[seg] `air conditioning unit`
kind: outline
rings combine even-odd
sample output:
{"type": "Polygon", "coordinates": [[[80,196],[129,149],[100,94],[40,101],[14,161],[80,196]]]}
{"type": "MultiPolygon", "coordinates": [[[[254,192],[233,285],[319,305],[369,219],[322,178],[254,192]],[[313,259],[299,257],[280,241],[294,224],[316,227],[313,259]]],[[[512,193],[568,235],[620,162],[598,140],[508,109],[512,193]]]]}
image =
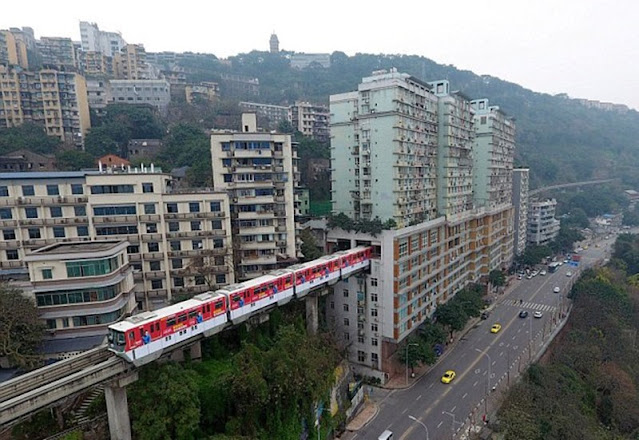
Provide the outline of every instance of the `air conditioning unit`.
{"type": "Polygon", "coordinates": [[[379,333],[378,332],[374,332],[374,336],[377,337],[379,337],[379,333]]]}
{"type": "Polygon", "coordinates": [[[24,204],[25,202],[25,201],[24,197],[20,196],[18,197],[17,198],[17,203],[20,204],[24,204]]]}

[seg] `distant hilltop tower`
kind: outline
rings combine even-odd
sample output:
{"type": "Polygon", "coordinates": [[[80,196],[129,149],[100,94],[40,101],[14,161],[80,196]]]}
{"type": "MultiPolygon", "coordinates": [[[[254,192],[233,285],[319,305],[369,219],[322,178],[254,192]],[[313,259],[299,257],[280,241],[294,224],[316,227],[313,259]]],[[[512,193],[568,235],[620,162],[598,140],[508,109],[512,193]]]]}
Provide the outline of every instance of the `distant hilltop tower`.
{"type": "Polygon", "coordinates": [[[279,51],[279,41],[277,35],[273,32],[270,38],[270,52],[273,53],[278,53],[279,51]]]}

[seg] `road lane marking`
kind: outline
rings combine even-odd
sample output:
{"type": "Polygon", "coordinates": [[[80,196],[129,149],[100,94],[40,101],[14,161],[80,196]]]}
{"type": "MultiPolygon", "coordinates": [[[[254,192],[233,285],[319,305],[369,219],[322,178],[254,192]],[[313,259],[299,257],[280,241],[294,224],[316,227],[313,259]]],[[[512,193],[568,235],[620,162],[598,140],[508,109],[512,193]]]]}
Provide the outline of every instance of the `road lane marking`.
{"type": "Polygon", "coordinates": [[[501,356],[499,357],[503,356],[504,352],[502,352],[504,351],[500,352],[499,356],[501,356]]]}
{"type": "Polygon", "coordinates": [[[401,413],[404,414],[408,411],[408,408],[407,408],[401,413]]]}
{"type": "Polygon", "coordinates": [[[465,393],[462,397],[462,399],[465,399],[467,397],[468,393],[465,393]]]}
{"type": "Polygon", "coordinates": [[[440,428],[443,423],[443,420],[441,421],[440,422],[437,426],[438,430],[440,428]]]}
{"type": "Polygon", "coordinates": [[[475,381],[475,383],[473,385],[474,388],[478,383],[478,381],[475,381]]]}
{"type": "Polygon", "coordinates": [[[456,404],[451,410],[450,412],[453,413],[457,407],[456,404]]]}
{"type": "Polygon", "coordinates": [[[433,387],[434,383],[430,383],[432,384],[427,388],[429,389],[433,387]]]}
{"type": "Polygon", "coordinates": [[[420,399],[422,396],[423,395],[419,395],[416,399],[416,401],[420,399]]]}

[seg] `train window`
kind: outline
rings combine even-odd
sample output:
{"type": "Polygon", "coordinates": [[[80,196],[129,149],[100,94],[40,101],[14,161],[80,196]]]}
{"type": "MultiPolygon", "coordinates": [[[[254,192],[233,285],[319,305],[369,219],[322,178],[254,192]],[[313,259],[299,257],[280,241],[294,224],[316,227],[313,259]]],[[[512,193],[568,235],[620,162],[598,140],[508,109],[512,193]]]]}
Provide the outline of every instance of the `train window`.
{"type": "Polygon", "coordinates": [[[178,323],[182,323],[182,322],[186,321],[187,317],[186,313],[178,316],[178,323]]]}
{"type": "Polygon", "coordinates": [[[171,318],[167,319],[166,324],[167,322],[167,327],[171,327],[175,325],[176,324],[176,320],[174,316],[173,318],[171,318]]]}
{"type": "Polygon", "coordinates": [[[216,310],[219,309],[223,308],[223,303],[224,302],[220,301],[215,304],[215,308],[216,310]]]}
{"type": "Polygon", "coordinates": [[[144,329],[142,328],[139,329],[140,337],[141,339],[144,335],[144,329]]]}
{"type": "Polygon", "coordinates": [[[129,333],[129,339],[133,341],[135,338],[134,332],[133,331],[129,333]]]}
{"type": "Polygon", "coordinates": [[[190,311],[189,314],[189,318],[193,318],[196,317],[196,316],[198,312],[196,311],[190,311]]]}

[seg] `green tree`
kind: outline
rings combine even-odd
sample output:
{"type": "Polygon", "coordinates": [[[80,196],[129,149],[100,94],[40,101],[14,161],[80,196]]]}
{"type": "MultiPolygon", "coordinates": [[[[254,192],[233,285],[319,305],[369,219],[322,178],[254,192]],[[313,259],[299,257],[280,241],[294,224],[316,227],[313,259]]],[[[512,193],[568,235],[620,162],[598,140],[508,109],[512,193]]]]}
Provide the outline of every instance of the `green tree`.
{"type": "Polygon", "coordinates": [[[92,155],[84,151],[73,151],[69,150],[56,154],[56,162],[58,170],[71,171],[75,171],[83,169],[95,167],[95,160],[92,155]]]}
{"type": "Polygon", "coordinates": [[[35,304],[20,291],[5,284],[0,284],[0,356],[6,356],[11,363],[22,368],[32,368],[41,365],[41,358],[36,352],[42,341],[44,334],[44,327],[38,316],[38,311],[35,304]]]}
{"type": "Polygon", "coordinates": [[[319,248],[315,239],[310,229],[303,229],[300,233],[300,237],[302,241],[301,250],[304,257],[304,261],[310,261],[318,258],[322,256],[323,254],[319,248]]]}
{"type": "Polygon", "coordinates": [[[48,136],[43,126],[33,123],[28,122],[19,126],[8,128],[0,127],[0,155],[21,149],[26,149],[35,152],[45,154],[54,154],[60,146],[60,141],[57,137],[48,136]]]}
{"type": "Polygon", "coordinates": [[[196,373],[175,363],[168,363],[149,366],[140,371],[140,380],[132,385],[128,394],[131,412],[132,428],[137,439],[144,440],[187,440],[196,439],[200,417],[200,406],[196,373]]]}
{"type": "Polygon", "coordinates": [[[462,330],[468,320],[468,316],[465,312],[463,306],[458,302],[451,299],[446,303],[438,306],[434,314],[435,320],[449,329],[451,337],[455,331],[462,330]]]}
{"type": "Polygon", "coordinates": [[[503,272],[499,269],[493,269],[489,274],[489,281],[492,285],[497,286],[501,286],[505,285],[506,279],[506,278],[503,272]]]}

